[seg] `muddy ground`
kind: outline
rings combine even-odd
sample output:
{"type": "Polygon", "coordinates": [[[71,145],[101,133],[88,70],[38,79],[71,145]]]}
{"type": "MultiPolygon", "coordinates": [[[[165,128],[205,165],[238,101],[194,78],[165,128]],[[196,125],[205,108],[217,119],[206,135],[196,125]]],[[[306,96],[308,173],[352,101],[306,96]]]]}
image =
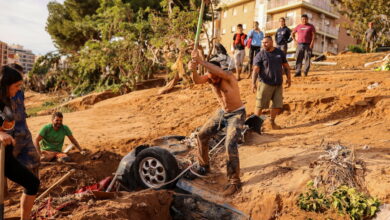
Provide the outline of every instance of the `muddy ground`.
{"type": "MultiPolygon", "coordinates": [[[[321,67],[314,67],[307,78],[293,78],[291,87],[284,90],[284,111],[277,119],[277,123],[282,126],[282,130],[265,131],[263,135],[247,134],[246,143],[239,147],[243,190],[226,201],[255,219],[324,219],[328,217],[335,219],[348,219],[333,213],[318,214],[301,211],[295,204],[297,196],[302,192],[313,174],[310,166],[324,151],[319,147],[322,140],[326,142],[338,142],[355,150],[357,156],[366,162],[367,170],[365,181],[369,193],[378,198],[384,203],[390,203],[390,134],[390,72],[379,72],[363,67],[364,63],[383,58],[384,53],[366,55],[354,54],[341,55],[328,60],[339,62],[337,66],[321,67]],[[366,87],[378,82],[378,87],[371,89],[366,87]]],[[[66,195],[83,186],[94,183],[113,173],[122,157],[137,145],[150,142],[155,138],[167,135],[188,135],[203,123],[219,107],[209,85],[197,85],[189,87],[178,86],[171,94],[157,95],[159,88],[143,90],[105,100],[95,104],[88,109],[64,114],[64,123],[68,125],[83,148],[89,149],[90,153],[86,158],[73,151],[72,156],[77,165],[51,165],[42,167],[40,172],[43,191],[72,168],[77,168],[77,173],[50,194],[54,197],[66,195]]],[[[82,205],[70,211],[71,219],[96,219],[97,214],[103,219],[125,219],[130,216],[132,207],[127,204],[133,196],[129,195],[122,199],[82,205]],[[115,218],[111,216],[107,213],[116,213],[115,218]]],[[[196,182],[217,192],[226,184],[224,158],[221,154],[212,164],[212,179],[196,180],[196,182]]],[[[248,115],[254,111],[255,95],[251,91],[250,80],[243,80],[239,82],[241,95],[246,104],[248,115]]],[[[17,215],[19,206],[17,201],[22,189],[10,183],[11,199],[6,202],[6,216],[17,215]]],[[[33,136],[37,134],[41,126],[50,122],[50,115],[28,118],[28,124],[33,136]]],[[[27,108],[43,101],[48,95],[27,93],[27,108]]],[[[156,208],[154,204],[145,203],[146,207],[162,212],[170,205],[163,202],[156,208]]],[[[151,197],[150,192],[140,192],[134,195],[138,203],[143,194],[145,202],[151,197]]],[[[169,201],[172,197],[168,192],[152,196],[163,196],[165,201],[169,201]]],[[[145,212],[145,216],[140,215],[138,219],[154,219],[148,217],[149,212],[145,212]]]]}

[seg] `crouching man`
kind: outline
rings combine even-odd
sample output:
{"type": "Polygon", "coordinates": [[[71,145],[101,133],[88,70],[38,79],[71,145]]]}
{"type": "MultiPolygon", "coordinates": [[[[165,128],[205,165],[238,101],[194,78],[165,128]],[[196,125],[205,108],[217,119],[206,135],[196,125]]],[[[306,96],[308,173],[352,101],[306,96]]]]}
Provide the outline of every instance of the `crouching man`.
{"type": "Polygon", "coordinates": [[[70,160],[70,159],[66,153],[62,153],[62,149],[64,141],[66,135],[75,147],[76,146],[83,156],[86,153],[81,148],[78,142],[73,136],[71,131],[67,125],[63,125],[63,114],[60,112],[55,112],[52,117],[52,123],[43,126],[40,131],[35,140],[34,144],[41,157],[41,161],[48,162],[46,161],[51,161],[55,159],[60,162],[66,162],[70,160]]]}
{"type": "Polygon", "coordinates": [[[227,176],[229,183],[225,188],[223,193],[225,197],[237,192],[241,187],[239,158],[237,142],[241,135],[241,131],[245,121],[246,114],[245,107],[241,101],[239,88],[237,80],[233,74],[220,68],[220,64],[214,61],[208,62],[202,60],[197,51],[192,51],[192,60],[189,64],[189,68],[192,72],[192,78],[195,84],[200,84],[209,83],[211,86],[221,106],[208,120],[201,129],[198,134],[198,158],[199,166],[192,170],[204,176],[209,172],[209,152],[208,140],[221,129],[221,124],[227,124],[227,132],[225,141],[227,170],[227,176]],[[207,71],[207,75],[202,76],[198,75],[197,70],[198,64],[204,66],[207,71]]]}

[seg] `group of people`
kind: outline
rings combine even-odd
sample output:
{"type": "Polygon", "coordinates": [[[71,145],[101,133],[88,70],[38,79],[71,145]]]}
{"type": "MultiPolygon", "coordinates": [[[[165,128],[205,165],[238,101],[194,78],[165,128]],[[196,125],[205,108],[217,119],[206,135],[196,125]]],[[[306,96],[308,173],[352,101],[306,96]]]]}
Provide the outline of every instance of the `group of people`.
{"type": "MultiPolygon", "coordinates": [[[[210,170],[209,151],[208,140],[222,128],[222,124],[226,126],[226,140],[225,138],[227,178],[229,182],[222,193],[225,197],[233,194],[240,190],[241,186],[240,173],[240,166],[238,148],[238,142],[241,136],[246,117],[246,109],[241,98],[240,91],[238,84],[239,79],[239,73],[236,77],[229,69],[221,68],[221,64],[218,60],[204,61],[199,54],[197,49],[192,52],[192,59],[188,65],[192,73],[192,78],[195,84],[210,84],[220,104],[220,108],[212,115],[202,127],[198,133],[198,153],[197,155],[198,165],[194,167],[192,171],[205,176],[210,170]],[[198,69],[199,64],[207,70],[206,75],[198,75],[198,69]]],[[[286,83],[288,87],[291,85],[291,79],[290,68],[286,58],[287,45],[290,35],[290,30],[285,26],[284,19],[281,19],[281,24],[283,24],[276,34],[276,48],[271,36],[263,36],[258,27],[258,22],[254,24],[255,28],[249,33],[249,38],[242,32],[242,25],[237,25],[238,32],[235,36],[233,45],[235,49],[236,66],[240,66],[245,48],[244,46],[248,38],[252,43],[250,52],[253,56],[250,62],[253,67],[252,76],[252,86],[253,90],[256,94],[256,100],[255,115],[261,116],[264,109],[268,109],[272,99],[271,115],[270,120],[267,120],[272,129],[281,129],[275,122],[276,115],[281,111],[283,104],[283,75],[286,75],[286,83]]],[[[310,31],[311,26],[307,25],[298,27],[294,32],[310,31]],[[307,30],[306,26],[310,26],[307,30]]],[[[309,48],[304,45],[302,50],[309,48]]]]}
{"type": "Polygon", "coordinates": [[[21,198],[21,219],[30,219],[31,213],[35,198],[38,192],[40,183],[39,178],[39,168],[41,161],[50,161],[55,160],[62,161],[68,161],[69,157],[62,152],[65,136],[67,136],[74,145],[84,154],[79,144],[68,127],[62,124],[63,116],[60,112],[53,113],[52,122],[42,127],[34,141],[33,141],[31,133],[27,125],[26,119],[27,115],[24,103],[24,93],[21,89],[23,84],[23,68],[17,64],[9,64],[1,67],[0,74],[0,141],[5,151],[5,157],[4,166],[5,175],[8,179],[21,185],[25,189],[21,198]]]}
{"type": "MultiPolygon", "coordinates": [[[[308,16],[305,14],[301,16],[301,23],[291,31],[286,25],[285,18],[281,17],[279,20],[280,26],[277,30],[274,37],[275,41],[275,47],[281,50],[286,56],[288,49],[288,43],[294,40],[297,44],[296,55],[296,70],[295,77],[301,77],[302,64],[305,63],[304,72],[304,76],[307,76],[310,68],[310,59],[312,55],[312,51],[314,46],[315,34],[316,31],[314,26],[308,22],[308,16]]],[[[237,79],[240,80],[245,56],[245,47],[249,48],[249,60],[248,64],[249,70],[249,78],[252,73],[253,62],[256,56],[261,50],[262,41],[265,39],[264,33],[259,29],[259,24],[256,20],[253,25],[253,29],[249,31],[247,36],[243,31],[243,25],[238,23],[236,32],[233,36],[232,48],[234,52],[234,56],[237,79]]]]}

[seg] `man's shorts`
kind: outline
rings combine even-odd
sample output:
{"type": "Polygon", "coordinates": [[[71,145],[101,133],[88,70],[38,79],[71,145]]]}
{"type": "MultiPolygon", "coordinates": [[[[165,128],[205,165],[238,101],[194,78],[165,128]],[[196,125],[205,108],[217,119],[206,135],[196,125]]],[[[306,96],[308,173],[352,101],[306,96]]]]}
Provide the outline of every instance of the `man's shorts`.
{"type": "Polygon", "coordinates": [[[269,108],[270,101],[272,100],[272,108],[282,108],[283,106],[283,98],[282,85],[276,86],[269,85],[263,82],[260,82],[258,88],[257,87],[256,102],[256,108],[267,109],[269,108]]]}
{"type": "Polygon", "coordinates": [[[239,67],[240,67],[244,64],[243,63],[245,56],[245,49],[241,50],[237,50],[237,48],[234,52],[234,55],[236,68],[239,67]]]}

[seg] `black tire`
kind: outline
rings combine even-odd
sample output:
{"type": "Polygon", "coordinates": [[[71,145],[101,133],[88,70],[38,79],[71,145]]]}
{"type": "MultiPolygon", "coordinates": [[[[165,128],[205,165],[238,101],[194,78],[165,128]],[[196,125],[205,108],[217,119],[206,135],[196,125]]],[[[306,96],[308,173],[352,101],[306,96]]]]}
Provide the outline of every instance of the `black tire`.
{"type": "MultiPolygon", "coordinates": [[[[133,165],[133,171],[136,183],[138,187],[146,189],[149,188],[154,188],[151,186],[156,186],[170,181],[177,177],[179,170],[177,162],[174,156],[168,151],[159,147],[151,147],[141,151],[138,155],[137,155],[133,165]]],[[[162,189],[172,189],[175,187],[177,180],[171,183],[159,188],[162,189]]]]}

